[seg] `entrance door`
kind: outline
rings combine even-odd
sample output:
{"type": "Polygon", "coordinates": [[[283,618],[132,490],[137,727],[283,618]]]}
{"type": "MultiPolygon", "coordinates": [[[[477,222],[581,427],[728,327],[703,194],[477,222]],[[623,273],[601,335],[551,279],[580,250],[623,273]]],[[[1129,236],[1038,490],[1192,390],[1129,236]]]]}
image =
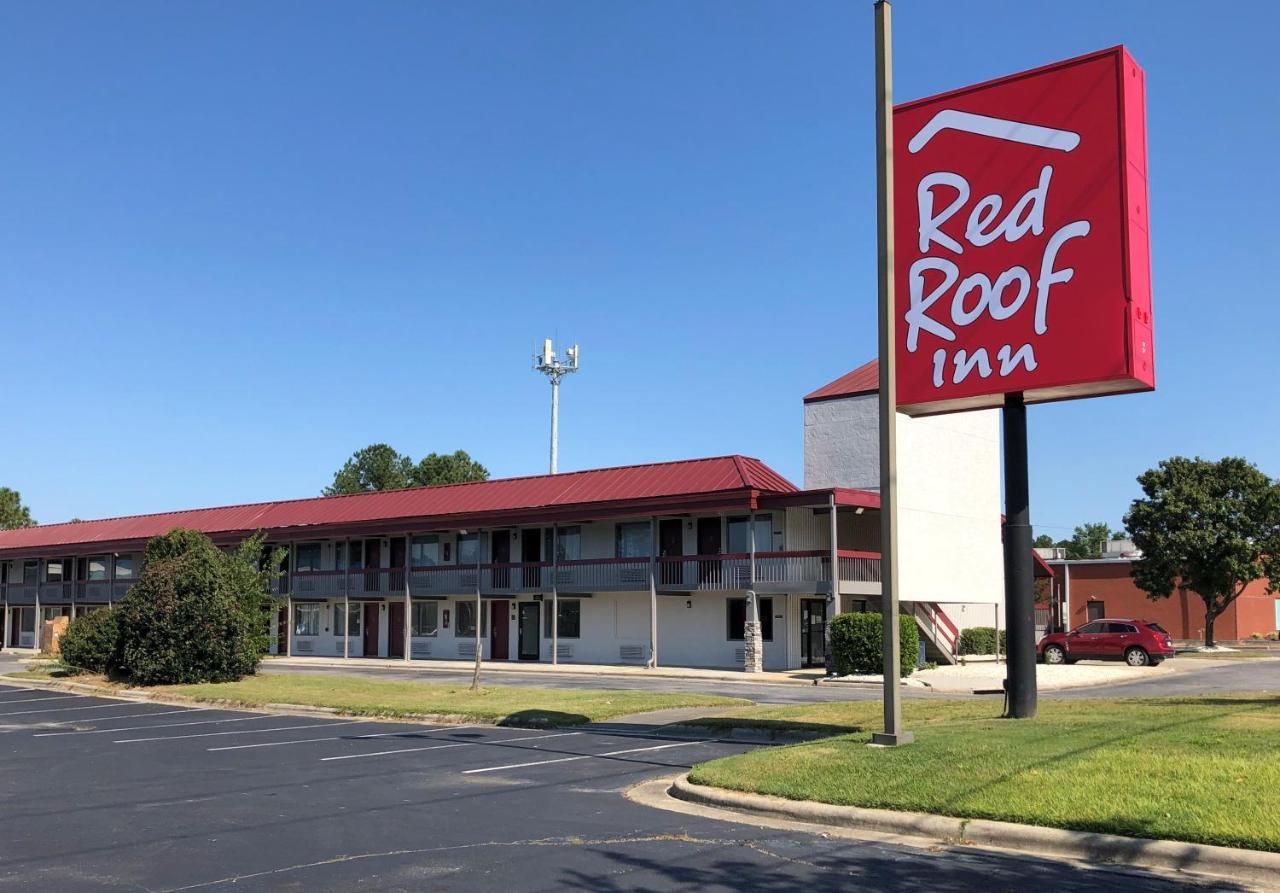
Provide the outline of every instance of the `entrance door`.
{"type": "Polygon", "coordinates": [[[364,657],[379,657],[379,604],[370,602],[363,605],[363,627],[362,652],[364,657]]]}
{"type": "MultiPolygon", "coordinates": [[[[717,517],[703,517],[698,519],[697,526],[697,551],[700,556],[717,555],[721,554],[721,520],[717,517]]],[[[720,574],[720,561],[699,561],[699,583],[704,584],[710,584],[719,580],[720,574]]]]}
{"type": "Polygon", "coordinates": [[[519,641],[519,660],[540,660],[540,610],[541,604],[537,602],[521,602],[519,606],[518,635],[519,641]]]}
{"type": "Polygon", "coordinates": [[[384,590],[380,585],[380,574],[377,569],[381,567],[381,541],[377,539],[367,539],[364,544],[364,593],[377,593],[384,590]]]}
{"type": "MultiPolygon", "coordinates": [[[[679,519],[667,519],[659,522],[659,557],[677,558],[683,555],[683,522],[679,519]]],[[[683,583],[683,562],[676,560],[659,562],[659,574],[660,582],[667,585],[679,585],[683,583]]]]}
{"type": "Polygon", "coordinates": [[[393,602],[388,604],[388,657],[403,658],[404,654],[404,645],[405,619],[403,602],[393,602]]]}
{"type": "Polygon", "coordinates": [[[522,571],[522,583],[524,589],[536,589],[541,587],[541,569],[538,565],[541,560],[541,548],[542,536],[539,528],[528,528],[521,531],[521,562],[525,565],[522,571]]]}
{"type": "Polygon", "coordinates": [[[802,599],[800,604],[801,614],[800,626],[802,666],[806,667],[825,666],[825,635],[827,604],[825,599],[802,599]]]}
{"type": "Polygon", "coordinates": [[[490,657],[494,660],[509,660],[509,625],[508,602],[504,600],[495,600],[490,603],[490,657]]]}
{"type": "Polygon", "coordinates": [[[494,589],[510,589],[510,569],[507,565],[511,563],[511,535],[509,530],[499,530],[491,532],[491,561],[494,566],[493,570],[492,585],[494,589]]]}

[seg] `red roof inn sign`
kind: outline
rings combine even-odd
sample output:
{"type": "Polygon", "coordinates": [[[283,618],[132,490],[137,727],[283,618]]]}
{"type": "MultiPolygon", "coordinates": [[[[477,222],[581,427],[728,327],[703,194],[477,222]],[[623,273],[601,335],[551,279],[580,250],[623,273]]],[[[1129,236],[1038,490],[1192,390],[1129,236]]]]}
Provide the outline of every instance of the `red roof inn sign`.
{"type": "Polygon", "coordinates": [[[1143,72],[1123,48],[1116,48],[899,106],[894,111],[897,391],[900,412],[919,415],[1002,405],[1006,393],[1022,392],[1027,403],[1153,389],[1154,381],[1148,234],[1143,72]]]}

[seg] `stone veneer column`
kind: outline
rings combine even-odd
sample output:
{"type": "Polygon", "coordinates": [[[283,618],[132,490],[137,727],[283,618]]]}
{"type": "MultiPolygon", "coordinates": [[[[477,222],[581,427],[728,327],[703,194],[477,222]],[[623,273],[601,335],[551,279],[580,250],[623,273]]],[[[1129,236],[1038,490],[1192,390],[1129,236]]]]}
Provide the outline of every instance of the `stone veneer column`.
{"type": "Polygon", "coordinates": [[[744,672],[758,673],[763,671],[763,642],[758,610],[758,600],[755,591],[746,591],[746,616],[744,626],[744,672]]]}

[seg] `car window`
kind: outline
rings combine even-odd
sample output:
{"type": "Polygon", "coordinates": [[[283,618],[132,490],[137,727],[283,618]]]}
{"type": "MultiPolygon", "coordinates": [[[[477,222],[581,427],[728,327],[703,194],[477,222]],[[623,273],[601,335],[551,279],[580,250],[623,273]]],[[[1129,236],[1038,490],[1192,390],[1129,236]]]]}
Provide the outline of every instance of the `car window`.
{"type": "Polygon", "coordinates": [[[1107,632],[1121,634],[1131,634],[1136,632],[1136,628],[1130,624],[1111,622],[1107,624],[1107,632]]]}
{"type": "Polygon", "coordinates": [[[1148,628],[1160,633],[1167,634],[1167,632],[1162,626],[1157,623],[1147,623],[1148,628]]]}
{"type": "Polygon", "coordinates": [[[1083,634],[1089,634],[1100,633],[1105,631],[1106,624],[1099,621],[1088,623],[1077,629],[1077,632],[1083,634]]]}

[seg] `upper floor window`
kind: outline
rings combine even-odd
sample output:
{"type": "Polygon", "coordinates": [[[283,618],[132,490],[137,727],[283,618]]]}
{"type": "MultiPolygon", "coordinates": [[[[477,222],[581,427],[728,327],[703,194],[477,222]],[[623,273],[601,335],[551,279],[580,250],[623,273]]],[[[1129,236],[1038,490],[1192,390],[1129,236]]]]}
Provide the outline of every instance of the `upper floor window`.
{"type": "Polygon", "coordinates": [[[117,555],[114,560],[115,562],[115,575],[116,579],[130,579],[134,577],[135,565],[135,555],[117,555]]]}
{"type": "Polygon", "coordinates": [[[557,561],[573,561],[581,558],[581,527],[577,525],[559,527],[557,531],[547,527],[544,536],[544,555],[551,556],[554,540],[557,561]]]}
{"type": "Polygon", "coordinates": [[[69,578],[69,567],[71,559],[51,559],[46,562],[45,573],[45,582],[54,583],[62,582],[69,578]]]}
{"type": "Polygon", "coordinates": [[[25,584],[34,584],[38,583],[39,573],[39,559],[28,559],[23,562],[22,582],[25,584]]]}
{"type": "Polygon", "coordinates": [[[103,581],[109,579],[109,557],[105,555],[98,555],[87,558],[87,574],[86,578],[90,581],[103,581]]]}
{"type": "Polygon", "coordinates": [[[412,567],[428,567],[438,565],[441,559],[440,548],[440,539],[438,535],[425,535],[423,536],[414,536],[411,541],[410,562],[412,567]]]}
{"type": "Polygon", "coordinates": [[[304,572],[319,571],[321,567],[321,555],[322,549],[320,543],[302,543],[295,546],[295,571],[304,572]]]}
{"type": "Polygon", "coordinates": [[[650,522],[627,522],[617,524],[615,530],[615,555],[619,558],[647,558],[650,554],[650,522]]]}
{"type": "MultiPolygon", "coordinates": [[[[728,518],[727,525],[728,552],[733,553],[747,553],[751,551],[750,533],[751,529],[750,518],[744,515],[743,517],[728,518]]],[[[756,514],[755,529],[755,548],[757,552],[773,551],[773,524],[771,514],[756,514]]]]}
{"type": "Polygon", "coordinates": [[[462,565],[476,565],[479,561],[479,534],[473,533],[469,534],[460,534],[457,539],[457,564],[462,565]]]}

